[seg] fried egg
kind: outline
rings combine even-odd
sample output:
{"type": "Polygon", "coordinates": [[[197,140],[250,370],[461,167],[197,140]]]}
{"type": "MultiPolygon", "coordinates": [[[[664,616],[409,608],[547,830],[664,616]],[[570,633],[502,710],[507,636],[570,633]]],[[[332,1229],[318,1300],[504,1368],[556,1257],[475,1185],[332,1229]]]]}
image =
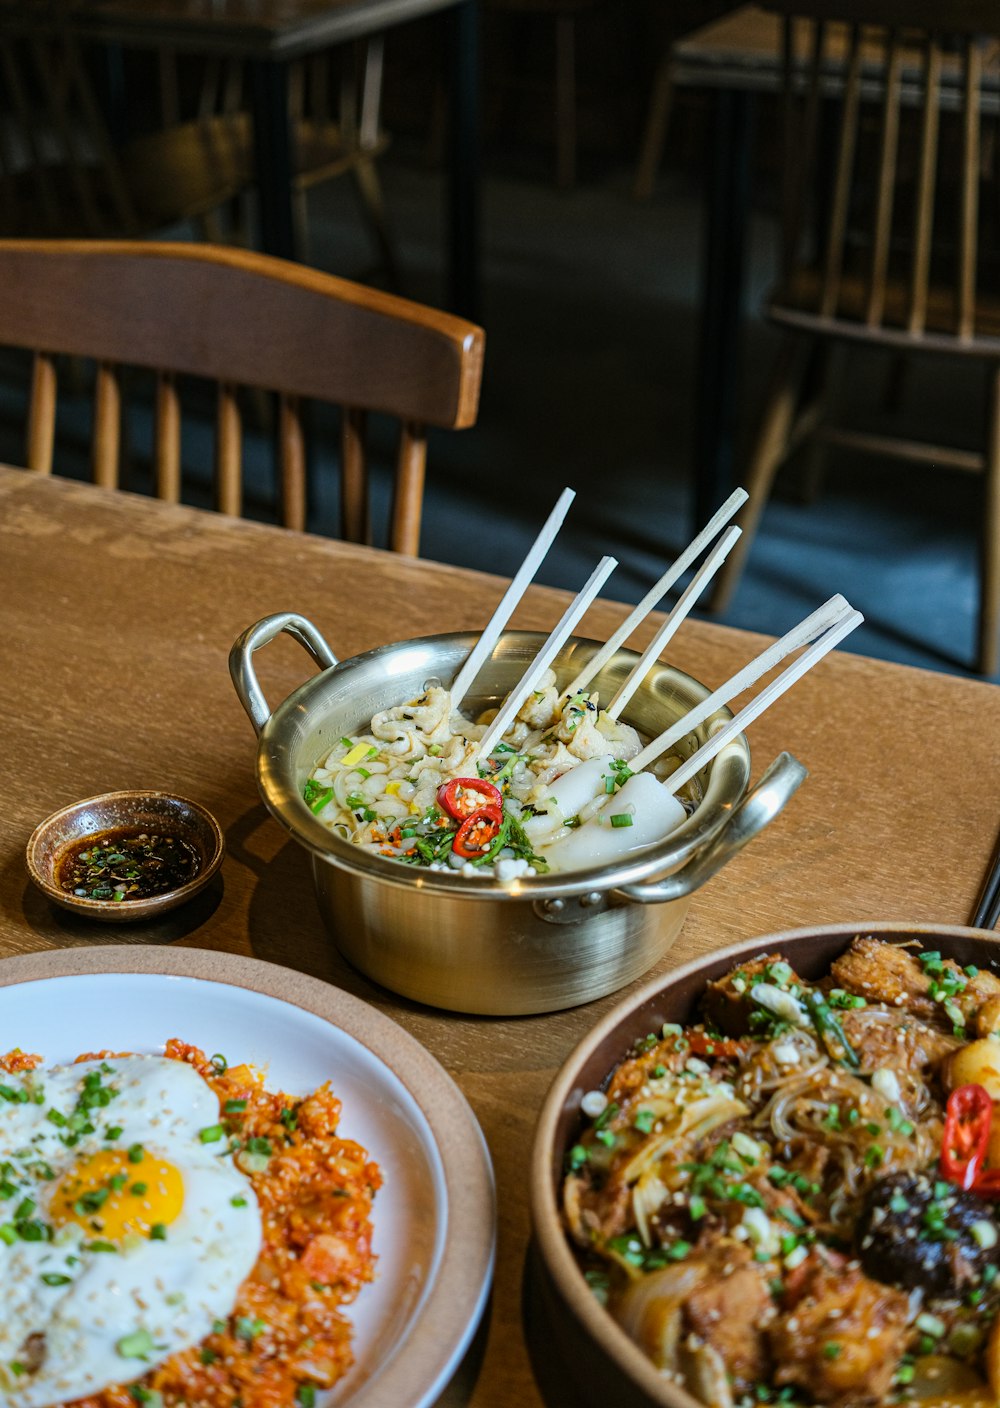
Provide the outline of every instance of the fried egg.
{"type": "Polygon", "coordinates": [[[169,1355],[199,1343],[234,1307],[238,1290],[258,1259],[262,1238],[260,1211],[249,1180],[235,1166],[215,1093],[189,1064],[154,1056],[128,1056],[0,1077],[0,1403],[6,1408],[46,1408],[140,1378],[169,1355]]]}

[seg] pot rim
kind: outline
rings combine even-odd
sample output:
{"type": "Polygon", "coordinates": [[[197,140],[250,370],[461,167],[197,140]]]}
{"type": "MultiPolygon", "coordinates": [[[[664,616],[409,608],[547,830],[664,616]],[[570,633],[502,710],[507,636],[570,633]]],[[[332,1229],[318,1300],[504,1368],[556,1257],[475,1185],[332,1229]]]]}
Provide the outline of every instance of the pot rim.
{"type": "MultiPolygon", "coordinates": [[[[343,660],[305,681],[274,708],[259,734],[256,771],[258,791],[273,817],[316,858],[353,873],[403,888],[468,900],[540,901],[611,890],[674,873],[719,834],[750,783],[751,765],[749,742],[741,732],[706,766],[713,771],[723,759],[732,759],[743,773],[737,796],[716,801],[715,813],[699,817],[703,804],[662,842],[615,866],[521,877],[506,882],[491,876],[471,878],[458,871],[439,871],[402,865],[398,861],[367,852],[336,835],[310,814],[298,794],[283,779],[279,745],[293,718],[308,710],[314,696],[323,694],[332,677],[403,649],[442,644],[467,645],[470,650],[478,637],[474,632],[440,633],[384,644],[343,660]]],[[[669,675],[699,700],[709,697],[712,689],[673,665],[660,661],[651,666],[649,674],[669,675]]],[[[572,658],[575,670],[603,645],[589,637],[570,637],[552,665],[557,667],[568,650],[583,651],[572,658]]],[[[545,640],[542,632],[507,629],[497,644],[512,638],[545,640]]],[[[724,705],[699,727],[709,730],[715,720],[727,721],[734,716],[724,705]]],[[[637,662],[640,653],[623,648],[616,655],[637,662]]]]}
{"type": "Polygon", "coordinates": [[[608,1010],[565,1058],[545,1097],[535,1126],[529,1165],[529,1207],[533,1236],[543,1265],[562,1304],[596,1346],[626,1378],[648,1396],[650,1403],[667,1408],[704,1408],[704,1404],[679,1386],[669,1382],[594,1296],[583,1275],[564,1229],[553,1171],[557,1128],[568,1100],[586,1062],[596,1049],[648,1002],[708,967],[722,965],[722,972],[746,958],[810,940],[833,940],[857,935],[986,941],[996,949],[996,961],[1000,961],[1000,936],[996,932],[957,925],[886,920],[880,921],[809,926],[756,936],[705,954],[650,980],[608,1010]]]}

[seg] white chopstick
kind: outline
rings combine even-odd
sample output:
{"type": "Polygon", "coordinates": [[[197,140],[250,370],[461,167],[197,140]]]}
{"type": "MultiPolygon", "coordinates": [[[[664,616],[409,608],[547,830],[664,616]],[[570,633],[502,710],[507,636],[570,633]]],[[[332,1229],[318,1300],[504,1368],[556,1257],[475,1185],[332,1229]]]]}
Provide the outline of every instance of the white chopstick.
{"type": "Polygon", "coordinates": [[[597,595],[604,583],[618,564],[615,558],[606,555],[592,574],[587,583],[569,607],[513,690],[509,693],[504,703],[478,744],[474,762],[488,757],[494,746],[512,724],[524,702],[597,595]]]}
{"type": "Polygon", "coordinates": [[[814,640],[823,632],[843,619],[853,609],[842,595],[836,594],[784,636],[765,649],[762,653],[650,743],[629,764],[631,771],[638,771],[647,766],[716,711],[747,689],[795,649],[814,640]]]}
{"type": "Polygon", "coordinates": [[[582,691],[694,561],[699,554],[718,534],[748,498],[747,490],[739,488],[734,491],[701,531],[647,593],[622,624],[587,663],[578,675],[562,693],[562,697],[569,697],[582,691]]]}
{"type": "Polygon", "coordinates": [[[700,595],[722,565],[743,530],[733,525],[723,536],[694,576],[632,670],[608,704],[606,712],[612,719],[617,719],[655,662],[693,608],[700,595]]]}
{"type": "Polygon", "coordinates": [[[822,635],[733,718],[725,724],[662,784],[673,794],[710,761],[734,738],[743,731],[779,697],[847,635],[863,622],[864,616],[856,610],[851,610],[822,635]]]}
{"type": "Polygon", "coordinates": [[[457,710],[480,669],[492,652],[503,630],[546,555],[564,520],[575,495],[575,490],[565,488],[518,571],[514,577],[476,644],[468,656],[452,686],[452,711],[457,710]]]}

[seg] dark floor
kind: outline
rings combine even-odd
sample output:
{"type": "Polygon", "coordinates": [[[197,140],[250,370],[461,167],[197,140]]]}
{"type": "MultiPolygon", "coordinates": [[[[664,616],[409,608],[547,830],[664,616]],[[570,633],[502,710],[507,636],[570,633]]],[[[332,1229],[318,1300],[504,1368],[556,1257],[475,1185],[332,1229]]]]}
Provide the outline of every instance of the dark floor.
{"type": "MultiPolygon", "coordinates": [[[[607,593],[637,601],[690,537],[694,374],[700,265],[700,196],[690,171],[667,170],[652,201],[638,205],[631,197],[629,168],[607,162],[568,193],[555,190],[542,169],[527,177],[487,173],[484,196],[484,314],[488,351],[478,426],[433,442],[422,551],[433,558],[512,573],[562,486],[574,486],[579,496],[539,579],[576,589],[605,550],[621,560],[607,593]]],[[[770,504],[727,623],[780,634],[835,590],[843,592],[867,617],[850,648],[874,656],[957,673],[968,672],[974,652],[979,484],[957,473],[870,459],[831,451],[823,491],[809,507],[785,493],[770,504]]],[[[434,303],[442,298],[443,190],[418,156],[397,152],[383,163],[384,182],[409,294],[434,303]]],[[[900,415],[914,432],[942,443],[975,443],[983,419],[985,387],[979,372],[938,359],[909,366],[900,415]]],[[[754,223],[742,390],[744,442],[752,427],[776,341],[757,313],[772,270],[773,223],[763,214],[754,223]]],[[[345,184],[316,191],[311,209],[315,262],[341,271],[362,269],[371,256],[345,184]]],[[[887,367],[875,354],[858,352],[850,365],[845,405],[852,422],[885,421],[882,402],[887,367]]],[[[328,532],[335,521],[334,495],[324,488],[315,507],[314,527],[328,532]]]]}

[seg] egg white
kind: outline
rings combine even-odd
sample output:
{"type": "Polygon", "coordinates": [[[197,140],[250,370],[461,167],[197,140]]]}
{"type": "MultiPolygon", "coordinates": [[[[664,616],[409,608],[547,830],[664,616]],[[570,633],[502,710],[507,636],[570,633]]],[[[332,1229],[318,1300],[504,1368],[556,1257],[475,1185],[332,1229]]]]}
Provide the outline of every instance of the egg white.
{"type": "MultiPolygon", "coordinates": [[[[191,1066],[156,1056],[131,1056],[0,1077],[0,1404],[10,1408],[44,1408],[140,1378],[157,1362],[206,1338],[215,1322],[230,1315],[240,1286],[257,1261],[262,1240],[260,1211],[249,1180],[234,1166],[227,1139],[202,1142],[201,1133],[219,1123],[218,1097],[191,1066]],[[132,1235],[112,1250],[99,1250],[100,1230],[70,1223],[56,1228],[49,1218],[60,1179],[98,1151],[131,1149],[173,1164],[184,1184],[183,1206],[160,1240],[132,1235]],[[109,1103],[80,1112],[79,1100],[88,1074],[98,1072],[109,1103]],[[26,1240],[22,1233],[29,1222],[50,1230],[51,1240],[26,1240]],[[137,1343],[148,1346],[142,1359],[131,1353],[137,1343]]],[[[135,1163],[136,1179],[142,1177],[142,1162],[135,1163]]]]}

